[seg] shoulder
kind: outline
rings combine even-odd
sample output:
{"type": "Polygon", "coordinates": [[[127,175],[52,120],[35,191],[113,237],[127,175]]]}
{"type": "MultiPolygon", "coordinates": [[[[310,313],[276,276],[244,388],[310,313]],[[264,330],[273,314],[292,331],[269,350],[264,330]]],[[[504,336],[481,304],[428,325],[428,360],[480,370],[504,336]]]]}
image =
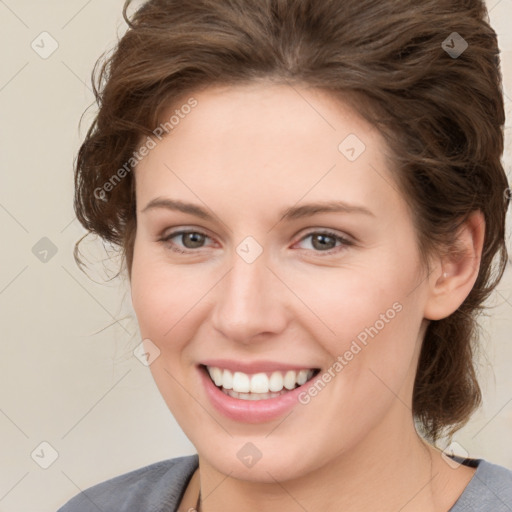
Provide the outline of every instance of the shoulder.
{"type": "Polygon", "coordinates": [[[198,454],[189,456],[181,457],[160,461],[113,478],[95,485],[78,494],[56,512],[96,512],[100,510],[104,512],[124,512],[139,510],[147,512],[172,511],[180,501],[189,480],[198,466],[198,454]]]}
{"type": "Polygon", "coordinates": [[[450,512],[480,512],[492,510],[494,512],[510,512],[512,509],[512,470],[506,468],[502,466],[494,464],[482,459],[477,459],[472,465],[478,464],[476,472],[457,502],[450,512]]]}

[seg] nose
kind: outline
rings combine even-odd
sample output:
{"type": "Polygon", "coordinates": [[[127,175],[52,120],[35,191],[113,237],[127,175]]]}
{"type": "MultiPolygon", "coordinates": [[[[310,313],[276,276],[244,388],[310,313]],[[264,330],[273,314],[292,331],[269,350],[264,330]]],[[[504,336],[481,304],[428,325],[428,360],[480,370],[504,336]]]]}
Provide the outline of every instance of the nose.
{"type": "Polygon", "coordinates": [[[269,267],[264,251],[256,260],[250,263],[246,261],[235,252],[233,256],[231,268],[216,288],[217,294],[212,319],[213,326],[225,337],[238,343],[247,344],[254,343],[257,339],[261,341],[280,333],[284,330],[289,320],[289,309],[287,305],[286,288],[269,267]]]}

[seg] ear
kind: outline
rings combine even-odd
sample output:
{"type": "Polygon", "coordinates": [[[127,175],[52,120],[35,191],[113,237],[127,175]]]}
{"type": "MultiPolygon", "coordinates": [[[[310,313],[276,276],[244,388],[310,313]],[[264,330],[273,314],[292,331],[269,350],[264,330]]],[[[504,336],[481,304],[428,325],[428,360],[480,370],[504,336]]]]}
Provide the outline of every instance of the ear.
{"type": "Polygon", "coordinates": [[[453,248],[448,252],[437,258],[432,264],[432,271],[428,279],[428,295],[425,305],[424,318],[431,320],[439,320],[447,317],[459,307],[469,294],[475,283],[478,276],[485,233],[485,219],[482,212],[478,210],[473,212],[466,221],[459,229],[453,248]]]}

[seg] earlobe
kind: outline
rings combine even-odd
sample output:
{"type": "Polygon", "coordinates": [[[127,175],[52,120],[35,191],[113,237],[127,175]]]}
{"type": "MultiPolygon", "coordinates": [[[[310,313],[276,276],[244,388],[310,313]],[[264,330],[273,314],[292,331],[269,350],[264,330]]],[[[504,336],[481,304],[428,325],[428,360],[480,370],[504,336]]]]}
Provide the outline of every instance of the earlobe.
{"type": "Polygon", "coordinates": [[[466,221],[459,229],[455,243],[448,253],[439,258],[429,278],[429,295],[425,305],[424,318],[431,320],[439,320],[447,317],[458,309],[469,294],[477,279],[479,271],[485,233],[485,220],[482,212],[478,210],[472,213],[466,221]]]}

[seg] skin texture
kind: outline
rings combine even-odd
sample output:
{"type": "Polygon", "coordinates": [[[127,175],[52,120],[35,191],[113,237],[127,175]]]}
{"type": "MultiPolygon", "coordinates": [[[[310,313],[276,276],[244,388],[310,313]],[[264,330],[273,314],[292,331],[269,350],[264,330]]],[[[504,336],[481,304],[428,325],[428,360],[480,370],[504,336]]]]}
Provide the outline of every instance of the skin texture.
{"type": "Polygon", "coordinates": [[[132,299],[143,339],[149,339],[161,352],[149,367],[164,400],[199,453],[203,510],[330,511],[441,511],[450,509],[475,471],[463,466],[455,470],[443,461],[439,451],[423,442],[415,432],[411,409],[413,383],[421,342],[428,320],[446,317],[462,303],[476,280],[485,224],[480,213],[473,214],[459,234],[464,256],[432,258],[430,273],[420,263],[412,217],[387,164],[384,142],[378,132],[345,105],[320,90],[261,83],[234,87],[212,87],[193,95],[199,105],[137,165],[136,172],[137,224],[131,280],[132,299]],[[270,422],[247,424],[225,418],[212,407],[200,382],[197,365],[206,359],[219,358],[246,361],[275,361],[328,370],[364,329],[374,325],[397,302],[401,308],[308,405],[297,404],[289,415],[270,422]],[[284,209],[309,203],[335,200],[365,207],[372,215],[352,212],[320,213],[293,220],[280,220],[284,209]],[[143,209],[156,197],[192,202],[214,214],[213,221],[166,208],[143,209]],[[365,143],[366,150],[352,162],[337,147],[351,133],[365,143]],[[235,250],[250,235],[264,251],[249,264],[235,250]],[[252,442],[263,456],[251,469],[242,464],[236,454],[248,442],[252,442]],[[182,229],[206,234],[203,244],[179,235],[164,243],[161,238],[182,229]],[[347,245],[328,237],[323,250],[319,233],[327,229],[353,243],[347,245]],[[171,250],[171,246],[189,252],[185,255],[171,250]]]}

